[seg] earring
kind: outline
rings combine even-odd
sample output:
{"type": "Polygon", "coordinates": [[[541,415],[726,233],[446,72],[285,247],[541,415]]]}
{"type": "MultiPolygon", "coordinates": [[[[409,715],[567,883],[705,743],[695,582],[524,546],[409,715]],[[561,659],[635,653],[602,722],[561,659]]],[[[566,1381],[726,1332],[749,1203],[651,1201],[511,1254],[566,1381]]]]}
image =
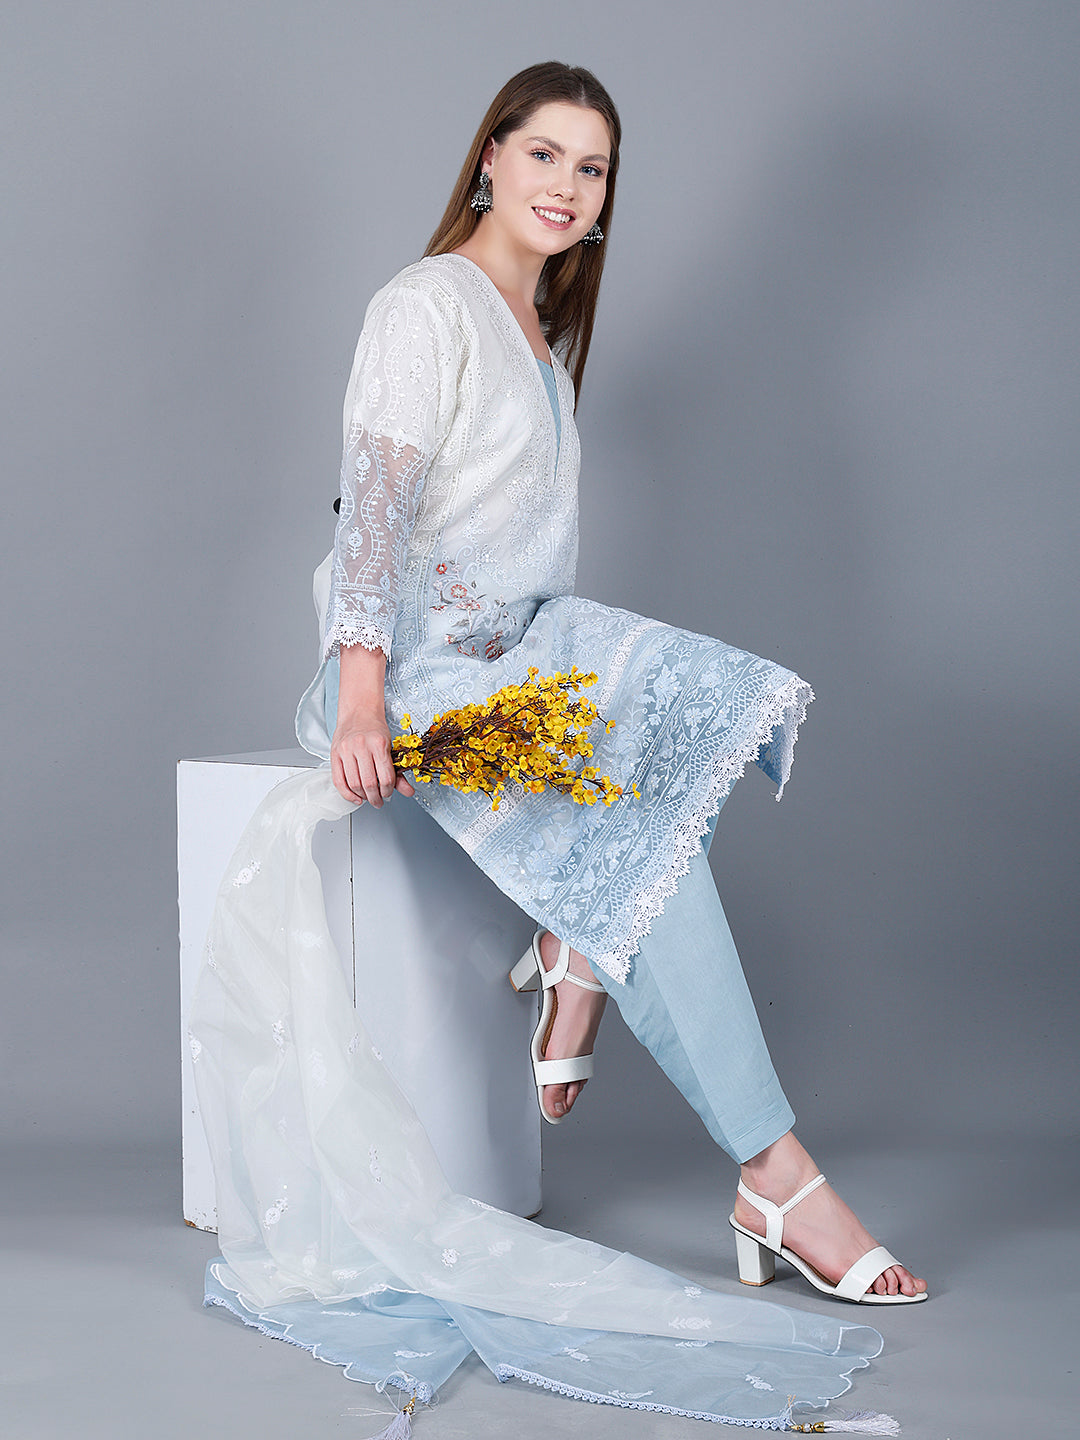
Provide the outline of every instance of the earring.
{"type": "Polygon", "coordinates": [[[595,244],[600,242],[604,239],[604,235],[598,224],[594,224],[591,228],[581,239],[581,244],[595,244]]]}
{"type": "Polygon", "coordinates": [[[491,184],[489,175],[485,172],[481,172],[479,179],[479,187],[472,197],[470,203],[471,207],[478,213],[486,213],[492,209],[491,184]]]}

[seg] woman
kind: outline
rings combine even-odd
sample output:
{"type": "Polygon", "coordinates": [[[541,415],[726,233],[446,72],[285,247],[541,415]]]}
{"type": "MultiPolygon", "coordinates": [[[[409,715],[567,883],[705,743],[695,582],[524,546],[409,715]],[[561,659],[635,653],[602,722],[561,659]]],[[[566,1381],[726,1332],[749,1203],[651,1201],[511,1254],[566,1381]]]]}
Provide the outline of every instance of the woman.
{"type": "MultiPolygon", "coordinates": [[[[825,1388],[877,1351],[877,1332],[714,1295],[643,1265],[496,1213],[484,1216],[484,1245],[463,1197],[432,1196],[443,1183],[416,1146],[390,1170],[384,1157],[411,1121],[331,1004],[311,997],[334,980],[310,962],[323,944],[316,903],[291,905],[286,922],[268,915],[285,891],[312,886],[311,867],[288,870],[317,820],[361,803],[381,807],[395,790],[420,802],[542,929],[511,978],[544,996],[532,1051],[542,1115],[557,1124],[579,1100],[607,993],[742,1170],[733,1217],[742,1280],[763,1285],[779,1252],[822,1292],[862,1304],[914,1303],[927,1288],[874,1241],[823,1179],[791,1131],[793,1116],[770,1063],[704,855],[720,805],[750,759],[783,787],[810,688],[791,672],[718,641],[575,598],[577,440],[571,413],[586,361],[618,166],[619,120],[610,98],[590,72],[549,61],[515,75],[491,103],[425,258],[402,271],[370,303],[346,398],[342,495],[326,620],[325,662],[297,711],[301,742],[329,760],[338,810],[303,777],[257,818],[237,855],[254,855],[223,888],[198,1024],[211,1142],[229,1175],[218,1174],[219,1204],[234,1211],[236,1240],[207,1297],[350,1366],[365,1379],[355,1347],[320,1337],[317,1316],[280,1303],[302,1292],[371,1314],[371,1294],[407,1292],[430,1347],[448,1318],[497,1372],[594,1399],[754,1424],[779,1415],[757,1392],[783,1388],[814,1404],[842,1390],[825,1388]],[[496,815],[484,796],[410,783],[391,762],[389,721],[424,728],[436,712],[486,697],[535,665],[543,672],[597,671],[596,702],[614,728],[597,742],[593,763],[642,795],[607,808],[575,806],[560,794],[509,794],[496,815]],[[266,1042],[267,1094],[296,1066],[273,1129],[293,1156],[302,1111],[306,1170],[268,1208],[253,1163],[236,1172],[238,1093],[254,1089],[239,1050],[259,1028],[252,1013],[275,986],[290,1008],[266,1042]],[[584,1335],[607,1388],[583,1388],[558,1369],[584,1335]],[[311,1230],[336,1234],[358,1265],[331,1264],[311,1230]],[[374,1127],[369,1176],[356,1171],[359,1114],[374,1127]],[[833,1358],[833,1376],[799,1371],[808,1349],[833,1358]],[[415,1176],[388,1214],[378,1187],[415,1176]],[[636,1400],[610,1377],[656,1377],[636,1400]],[[282,1244],[305,1185],[307,1224],[282,1244]],[[775,1348],[786,1352],[775,1386],[762,1375],[775,1348]],[[703,1308],[674,1320],[664,1293],[703,1308]],[[724,1373],[723,1400],[698,1394],[724,1373]],[[677,1330],[704,1330],[708,1338],[672,1340],[677,1330]],[[394,1278],[363,1288],[382,1264],[394,1278]],[[328,1069],[340,1091],[325,1105],[328,1069]]],[[[273,1146],[265,1114],[250,1131],[273,1146]]],[[[286,1171],[281,1145],[268,1174],[286,1171]]]]}
{"type": "MultiPolygon", "coordinates": [[[[391,336],[380,358],[362,344],[354,372],[327,642],[328,655],[340,650],[340,695],[330,756],[335,785],[347,800],[381,806],[394,789],[415,794],[391,762],[387,707],[397,722],[426,703],[428,714],[486,696],[526,668],[516,649],[528,633],[536,658],[558,651],[558,669],[569,669],[559,630],[565,617],[544,613],[543,601],[569,591],[573,581],[572,419],[567,412],[560,441],[551,446],[548,426],[538,426],[553,474],[531,479],[511,518],[491,513],[501,498],[470,473],[460,495],[447,503],[443,475],[428,476],[433,455],[449,452],[443,471],[473,468],[483,417],[460,418],[464,397],[435,395],[435,361],[415,392],[389,394],[380,368],[395,362],[391,336]],[[393,429],[422,404],[427,406],[425,444],[393,447],[393,429]],[[442,506],[417,538],[415,511],[442,506]],[[420,480],[440,491],[434,501],[420,499],[420,480]],[[388,524],[384,506],[393,501],[400,518],[388,524]],[[376,377],[378,399],[360,391],[376,377]],[[519,533],[539,559],[521,553],[519,533]],[[476,521],[478,504],[491,518],[476,521]]],[[[376,300],[365,335],[397,307],[398,323],[432,327],[401,352],[413,358],[441,344],[469,353],[450,328],[492,321],[518,362],[526,344],[557,393],[551,408],[569,412],[567,375],[560,396],[551,341],[569,335],[576,344],[575,389],[583,374],[603,256],[603,241],[588,242],[611,223],[620,125],[610,98],[588,73],[541,65],[511,80],[493,103],[427,254],[437,260],[408,267],[376,300]],[[479,186],[481,211],[477,215],[462,202],[479,186]],[[543,327],[536,299],[556,321],[543,327]]],[[[744,1229],[765,1235],[765,1216],[746,1191],[783,1206],[819,1173],[791,1130],[792,1116],[780,1094],[750,1012],[735,1023],[754,1035],[753,1056],[740,1056],[743,1081],[751,1064],[764,1126],[732,1121],[721,1142],[743,1166],[734,1216],[744,1229]],[[731,1144],[732,1122],[743,1141],[737,1153],[731,1144]]],[[[820,1185],[793,1209],[784,1227],[785,1245],[834,1285],[876,1243],[828,1185],[820,1185]]],[[[553,987],[557,1003],[544,1057],[550,1061],[589,1056],[607,997],[571,983],[576,976],[597,985],[598,976],[575,947],[566,979],[553,987]]],[[[626,1018],[680,1081],[672,1051],[689,1042],[655,1000],[626,1008],[626,1018]]],[[[773,695],[789,714],[802,697],[779,672],[755,694],[758,746],[770,739],[773,695]]],[[[522,472],[539,471],[546,457],[520,445],[491,465],[498,487],[520,491],[522,472]]],[[[874,1296],[914,1298],[927,1290],[905,1267],[891,1264],[866,1280],[874,1296]]],[[[544,1118],[560,1121],[575,1103],[588,1069],[578,1079],[542,1087],[544,1118]]],[[[601,666],[603,650],[589,648],[588,615],[570,608],[577,635],[568,652],[586,672],[601,666]]],[[[743,988],[730,976],[709,1011],[705,1030],[731,1024],[731,991],[743,988]]],[[[537,948],[545,970],[555,966],[561,941],[548,930],[537,948]]],[[[595,626],[607,635],[632,633],[637,616],[613,626],[606,611],[595,626]]],[[[538,919],[540,893],[516,885],[514,895],[538,919]]],[[[617,830],[628,817],[608,811],[595,816],[595,830],[617,830]]],[[[612,753],[612,772],[624,773],[625,751],[615,739],[596,754],[612,753]]],[[[610,993],[622,1000],[627,970],[609,965],[610,993]]],[[[725,929],[712,942],[731,967],[738,964],[725,929]]],[[[694,816],[689,799],[668,821],[672,832],[694,816]]],[[[684,989],[696,974],[685,952],[680,959],[684,989]]],[[[706,948],[699,973],[715,975],[716,961],[706,948]]],[[[712,741],[720,755],[731,743],[725,726],[712,741]]],[[[656,797],[655,776],[645,773],[647,804],[656,797]]],[[[437,818],[448,808],[439,794],[430,800],[437,818]]],[[[707,878],[699,863],[694,899],[707,878]]],[[[710,744],[700,727],[692,748],[710,744]]],[[[531,399],[546,404],[537,384],[531,399]]]]}

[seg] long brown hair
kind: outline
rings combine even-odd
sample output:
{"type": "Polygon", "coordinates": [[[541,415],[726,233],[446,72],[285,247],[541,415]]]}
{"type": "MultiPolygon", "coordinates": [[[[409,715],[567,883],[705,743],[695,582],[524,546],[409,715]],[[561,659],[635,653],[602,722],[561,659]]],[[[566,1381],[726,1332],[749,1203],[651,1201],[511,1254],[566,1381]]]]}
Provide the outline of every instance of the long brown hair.
{"type": "Polygon", "coordinates": [[[537,109],[548,102],[566,102],[597,111],[606,122],[612,144],[605,198],[598,220],[606,240],[596,245],[577,244],[546,259],[534,298],[542,329],[552,350],[559,349],[579,395],[590,344],[613,207],[621,134],[620,120],[612,99],[590,70],[553,61],[533,65],[513,76],[495,96],[472,142],[444,214],[425,251],[425,256],[444,254],[461,246],[472,234],[481,217],[469,205],[478,184],[483,151],[489,136],[501,145],[508,135],[525,127],[537,109]]]}

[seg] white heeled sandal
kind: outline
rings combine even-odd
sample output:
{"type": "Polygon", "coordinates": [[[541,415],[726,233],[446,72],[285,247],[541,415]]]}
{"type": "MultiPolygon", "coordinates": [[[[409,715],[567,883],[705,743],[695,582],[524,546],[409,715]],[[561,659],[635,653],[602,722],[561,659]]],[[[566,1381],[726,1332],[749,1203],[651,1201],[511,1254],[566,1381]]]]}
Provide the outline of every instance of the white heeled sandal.
{"type": "Polygon", "coordinates": [[[539,1018],[531,1039],[530,1053],[541,1114],[548,1123],[557,1124],[567,1117],[550,1115],[541,1101],[544,1086],[586,1080],[593,1076],[593,1054],[546,1061],[544,1054],[554,1022],[557,1006],[554,987],[565,979],[588,991],[606,993],[603,985],[572,974],[569,970],[571,947],[561,940],[558,958],[551,970],[545,970],[540,957],[540,940],[546,932],[540,928],[534,935],[529,949],[509,973],[510,982],[518,992],[539,990],[539,1018]]]}
{"type": "Polygon", "coordinates": [[[885,1270],[899,1263],[884,1246],[874,1247],[853,1264],[836,1285],[832,1285],[811,1266],[783,1244],[784,1216],[812,1191],[825,1182],[824,1174],[819,1174],[783,1205],[779,1206],[749,1190],[740,1179],[737,1191],[765,1217],[767,1234],[763,1237],[745,1228],[731,1215],[728,1220],[735,1232],[739,1275],[741,1283],[757,1286],[764,1285],[774,1278],[775,1255],[779,1256],[796,1269],[821,1293],[855,1303],[876,1304],[914,1303],[927,1299],[928,1293],[880,1295],[868,1289],[885,1270]]]}

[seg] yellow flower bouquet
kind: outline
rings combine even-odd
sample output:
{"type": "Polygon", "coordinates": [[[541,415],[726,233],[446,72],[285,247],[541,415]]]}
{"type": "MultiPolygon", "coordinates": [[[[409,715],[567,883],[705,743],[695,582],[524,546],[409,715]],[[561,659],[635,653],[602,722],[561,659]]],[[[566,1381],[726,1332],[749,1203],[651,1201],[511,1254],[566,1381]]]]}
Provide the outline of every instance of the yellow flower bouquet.
{"type": "Polygon", "coordinates": [[[570,672],[541,677],[536,667],[529,667],[526,682],[504,686],[481,704],[472,704],[436,716],[422,736],[411,731],[411,715],[402,717],[406,730],[392,741],[392,755],[396,768],[410,772],[415,782],[451,785],[465,793],[481,791],[492,796],[492,809],[497,811],[507,783],[520,783],[528,793],[541,793],[547,786],[566,794],[576,803],[591,805],[601,799],[606,806],[623,795],[623,788],[588,764],[575,768],[574,761],[592,757],[593,747],[586,732],[601,717],[595,704],[579,692],[597,681],[596,673],[583,674],[574,665],[570,672]]]}

